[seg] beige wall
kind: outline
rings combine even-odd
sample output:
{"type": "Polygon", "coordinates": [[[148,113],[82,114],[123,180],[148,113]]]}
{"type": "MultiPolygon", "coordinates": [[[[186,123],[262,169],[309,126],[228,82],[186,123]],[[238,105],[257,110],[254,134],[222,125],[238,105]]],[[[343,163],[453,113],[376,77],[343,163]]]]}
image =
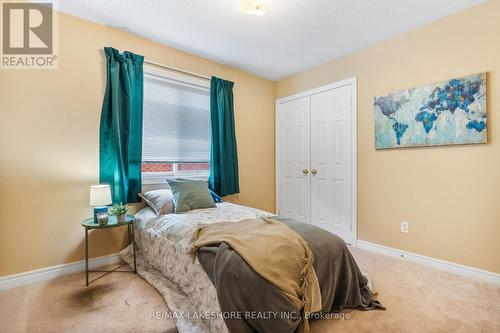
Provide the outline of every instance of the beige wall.
{"type": "MultiPolygon", "coordinates": [[[[102,47],[109,46],[142,54],[151,60],[207,75],[216,75],[235,82],[235,111],[239,153],[241,194],[229,199],[238,203],[274,211],[274,99],[352,76],[358,76],[358,239],[373,242],[500,273],[500,148],[499,135],[500,119],[497,115],[500,97],[500,42],[499,0],[491,0],[487,3],[281,81],[276,84],[229,67],[198,57],[110,28],[62,14],[59,18],[59,70],[0,71],[0,276],[83,259],[83,230],[79,221],[92,213],[88,203],[88,187],[98,181],[98,138],[99,118],[104,88],[104,67],[102,47]],[[378,151],[374,150],[373,96],[405,88],[483,71],[488,71],[489,143],[484,145],[402,149],[378,151]],[[404,235],[399,232],[399,220],[410,221],[410,234],[404,235]]],[[[91,236],[91,257],[118,252],[124,245],[125,233],[116,230],[95,232],[91,236]]]]}
{"type": "Polygon", "coordinates": [[[277,97],[282,97],[349,77],[358,76],[358,235],[359,239],[500,273],[500,46],[500,1],[492,0],[484,4],[446,18],[419,29],[301,73],[276,83],[277,97]],[[374,96],[410,87],[484,71],[488,72],[488,144],[479,145],[400,149],[376,151],[374,147],[374,117],[373,100],[374,96]],[[409,221],[409,235],[399,233],[400,220],[409,221]]]}
{"type": "MultiPolygon", "coordinates": [[[[239,155],[241,193],[229,200],[270,211],[274,209],[274,83],[226,66],[198,57],[107,27],[60,13],[59,18],[59,68],[55,70],[0,70],[0,276],[83,259],[83,229],[80,225],[81,220],[91,215],[88,199],[89,186],[98,182],[98,139],[99,119],[104,89],[105,72],[102,49],[106,45],[142,54],[150,60],[207,75],[216,75],[235,82],[234,88],[236,127],[239,155]]],[[[119,230],[92,232],[90,255],[98,256],[114,253],[124,247],[125,233],[119,230]]]]}

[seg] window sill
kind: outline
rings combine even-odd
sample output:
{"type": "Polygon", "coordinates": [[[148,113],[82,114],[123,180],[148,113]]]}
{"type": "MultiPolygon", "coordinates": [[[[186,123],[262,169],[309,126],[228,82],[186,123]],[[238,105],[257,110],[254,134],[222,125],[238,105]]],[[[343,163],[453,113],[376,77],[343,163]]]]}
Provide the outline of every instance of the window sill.
{"type": "Polygon", "coordinates": [[[186,179],[201,180],[208,181],[210,175],[207,173],[183,172],[185,173],[179,172],[175,174],[166,172],[164,173],[156,172],[142,172],[142,185],[167,185],[167,179],[172,179],[179,178],[186,179]]]}

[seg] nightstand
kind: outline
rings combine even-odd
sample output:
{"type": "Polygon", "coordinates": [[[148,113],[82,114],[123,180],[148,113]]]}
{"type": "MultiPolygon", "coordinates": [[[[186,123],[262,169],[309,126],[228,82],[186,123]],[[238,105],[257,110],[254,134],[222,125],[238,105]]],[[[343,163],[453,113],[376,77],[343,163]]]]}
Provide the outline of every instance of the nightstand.
{"type": "Polygon", "coordinates": [[[86,281],[86,287],[90,283],[111,272],[126,272],[137,273],[136,262],[136,251],[135,234],[134,227],[133,223],[135,219],[133,215],[127,215],[124,222],[118,222],[115,216],[109,216],[108,224],[102,225],[94,222],[94,219],[92,218],[85,219],[81,224],[85,229],[85,259],[86,281]],[[106,229],[118,227],[127,226],[128,230],[128,234],[129,242],[133,244],[133,249],[134,267],[132,271],[118,271],[117,269],[124,264],[120,265],[115,268],[111,270],[89,270],[88,259],[88,234],[89,230],[98,229],[106,229]],[[89,282],[89,272],[103,272],[103,274],[93,280],[89,282]]]}

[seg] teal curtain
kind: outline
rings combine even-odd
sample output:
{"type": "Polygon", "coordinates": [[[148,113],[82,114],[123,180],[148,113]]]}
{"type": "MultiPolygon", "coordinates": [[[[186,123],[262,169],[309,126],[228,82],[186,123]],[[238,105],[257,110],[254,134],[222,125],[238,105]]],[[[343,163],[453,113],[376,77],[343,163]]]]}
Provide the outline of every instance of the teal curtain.
{"type": "Polygon", "coordinates": [[[215,77],[211,77],[211,91],[210,95],[211,101],[210,105],[211,113],[211,149],[210,170],[209,187],[216,193],[221,196],[239,193],[239,184],[238,167],[237,148],[235,130],[233,98],[233,89],[234,83],[215,77]]]}
{"type": "Polygon", "coordinates": [[[107,46],[105,49],[107,77],[105,94],[102,109],[100,124],[100,183],[111,185],[113,203],[128,203],[140,201],[138,194],[141,190],[141,170],[143,111],[143,67],[144,57],[127,51],[120,54],[118,50],[107,46]]]}

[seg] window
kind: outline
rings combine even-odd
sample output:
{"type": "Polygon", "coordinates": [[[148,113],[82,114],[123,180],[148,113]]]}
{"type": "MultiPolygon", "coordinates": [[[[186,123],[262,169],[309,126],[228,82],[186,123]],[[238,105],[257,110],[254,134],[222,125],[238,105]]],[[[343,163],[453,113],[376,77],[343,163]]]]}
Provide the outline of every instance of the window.
{"type": "Polygon", "coordinates": [[[144,81],[143,147],[142,162],[143,184],[155,184],[164,183],[166,177],[207,178],[209,171],[210,149],[210,107],[209,82],[146,67],[145,66],[144,81]]]}

